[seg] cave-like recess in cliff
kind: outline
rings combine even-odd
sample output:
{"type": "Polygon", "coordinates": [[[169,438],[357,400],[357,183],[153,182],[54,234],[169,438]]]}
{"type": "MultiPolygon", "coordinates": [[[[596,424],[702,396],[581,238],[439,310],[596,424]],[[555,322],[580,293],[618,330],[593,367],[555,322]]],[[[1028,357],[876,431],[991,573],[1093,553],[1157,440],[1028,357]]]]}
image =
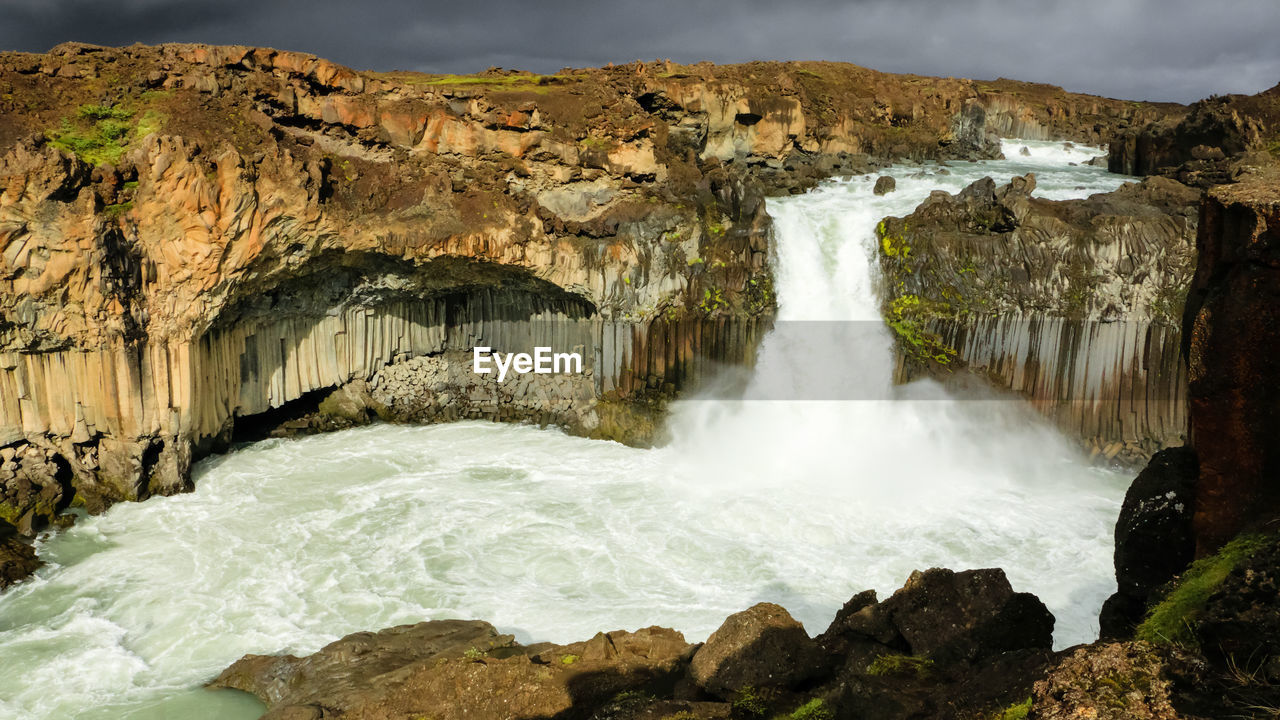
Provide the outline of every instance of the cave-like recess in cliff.
{"type": "Polygon", "coordinates": [[[419,264],[378,253],[329,252],[319,255],[282,281],[244,293],[222,310],[199,341],[203,379],[233,376],[228,405],[236,408],[230,417],[218,419],[217,428],[207,422],[197,423],[197,454],[223,446],[214,436],[239,440],[258,439],[272,428],[315,411],[330,389],[411,357],[454,349],[466,350],[483,337],[518,337],[532,344],[550,335],[556,323],[576,325],[597,315],[595,304],[519,267],[456,257],[443,257],[419,264]],[[235,368],[226,367],[228,358],[234,358],[235,368]]]}

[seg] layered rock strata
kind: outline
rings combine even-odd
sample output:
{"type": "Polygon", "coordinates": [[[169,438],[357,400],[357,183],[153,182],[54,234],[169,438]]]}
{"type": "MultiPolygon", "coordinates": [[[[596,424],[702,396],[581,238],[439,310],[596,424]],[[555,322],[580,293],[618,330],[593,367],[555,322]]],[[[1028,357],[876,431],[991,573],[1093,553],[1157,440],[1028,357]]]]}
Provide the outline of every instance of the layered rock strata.
{"type": "Polygon", "coordinates": [[[1163,447],[1183,444],[1186,431],[1186,372],[1180,360],[1179,318],[1195,261],[1194,244],[1199,192],[1165,178],[1154,178],[1082,200],[1053,201],[1032,197],[1035,178],[1031,174],[999,187],[988,177],[953,195],[938,191],[906,218],[886,218],[879,227],[881,265],[885,275],[885,318],[900,340],[899,380],[925,372],[947,376],[960,367],[1023,395],[1070,434],[1077,436],[1098,455],[1129,460],[1144,459],[1163,447]]]}

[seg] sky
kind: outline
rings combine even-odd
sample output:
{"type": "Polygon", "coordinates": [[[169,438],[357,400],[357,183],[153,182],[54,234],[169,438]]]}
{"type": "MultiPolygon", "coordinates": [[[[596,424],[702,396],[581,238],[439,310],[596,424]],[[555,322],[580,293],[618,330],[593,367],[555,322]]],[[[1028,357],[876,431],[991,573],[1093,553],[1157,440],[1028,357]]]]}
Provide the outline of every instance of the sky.
{"type": "Polygon", "coordinates": [[[220,0],[0,0],[0,49],[40,52],[67,40],[109,45],[170,42],[259,45],[314,53],[357,69],[468,73],[494,66],[548,73],[561,69],[645,60],[740,62],[755,60],[844,60],[883,71],[988,79],[1003,77],[1056,84],[1071,90],[1127,99],[1189,102],[1213,94],[1258,92],[1280,83],[1280,0],[873,0],[598,0],[591,2],[560,0],[220,0]]]}

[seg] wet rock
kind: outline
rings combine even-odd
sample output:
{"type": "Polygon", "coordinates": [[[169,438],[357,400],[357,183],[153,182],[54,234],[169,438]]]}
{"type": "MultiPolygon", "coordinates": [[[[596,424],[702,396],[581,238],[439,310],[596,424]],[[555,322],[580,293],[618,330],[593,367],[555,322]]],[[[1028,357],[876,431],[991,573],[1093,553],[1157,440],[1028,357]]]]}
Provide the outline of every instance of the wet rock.
{"type": "Polygon", "coordinates": [[[1100,618],[1100,631],[1103,638],[1127,638],[1134,627],[1144,616],[1151,594],[1184,570],[1194,557],[1195,543],[1192,527],[1195,485],[1199,467],[1193,449],[1186,447],[1163,449],[1154,456],[1128,489],[1115,528],[1114,560],[1118,589],[1104,604],[1100,618]]]}
{"type": "Polygon", "coordinates": [[[893,192],[896,188],[896,181],[894,177],[890,176],[879,176],[875,183],[873,190],[874,194],[878,196],[893,192]]]}
{"type": "Polygon", "coordinates": [[[41,564],[31,544],[18,536],[16,528],[0,519],[0,591],[29,577],[41,564]]]}
{"type": "Polygon", "coordinates": [[[694,655],[691,667],[692,676],[699,686],[720,698],[731,699],[744,687],[790,689],[812,676],[819,670],[820,656],[817,645],[783,607],[769,603],[760,603],[747,610],[731,615],[694,655]]]}
{"type": "Polygon", "coordinates": [[[1027,146],[1022,146],[1019,151],[1019,155],[1026,157],[1031,156],[1031,152],[1027,146]]]}

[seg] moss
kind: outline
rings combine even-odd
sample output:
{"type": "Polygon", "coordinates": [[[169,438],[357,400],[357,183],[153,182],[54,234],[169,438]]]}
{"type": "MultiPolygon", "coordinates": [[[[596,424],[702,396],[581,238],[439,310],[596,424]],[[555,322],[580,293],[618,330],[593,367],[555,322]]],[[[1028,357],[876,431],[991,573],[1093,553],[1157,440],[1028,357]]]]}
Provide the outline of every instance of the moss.
{"type": "Polygon", "coordinates": [[[918,679],[926,678],[932,673],[933,661],[927,658],[897,654],[886,654],[876,658],[867,668],[867,674],[874,676],[913,676],[918,679]]]}
{"type": "Polygon", "coordinates": [[[753,686],[745,685],[736,692],[731,706],[734,712],[749,717],[762,717],[767,711],[767,704],[760,691],[753,686]]]}
{"type": "Polygon", "coordinates": [[[1032,705],[1032,698],[1029,697],[1023,701],[1009,706],[1000,710],[989,716],[989,720],[1025,720],[1030,712],[1032,705]]]}
{"type": "Polygon", "coordinates": [[[105,206],[103,212],[105,216],[111,219],[117,219],[121,217],[133,208],[134,203],[131,201],[129,202],[113,204],[105,206]]]}
{"type": "Polygon", "coordinates": [[[932,361],[942,365],[948,365],[959,355],[956,349],[943,343],[940,336],[927,330],[927,322],[932,317],[949,314],[951,310],[949,303],[926,300],[917,295],[905,294],[893,298],[889,303],[885,313],[885,323],[895,334],[904,353],[912,359],[923,362],[932,361]]]}
{"type": "Polygon", "coordinates": [[[1138,627],[1135,635],[1136,639],[1158,644],[1170,644],[1196,647],[1195,625],[1209,598],[1240,563],[1267,545],[1272,539],[1262,535],[1252,534],[1238,537],[1220,549],[1217,554],[1197,560],[1178,579],[1174,587],[1161,601],[1151,608],[1143,622],[1138,627]]]}
{"type": "Polygon", "coordinates": [[[570,654],[565,654],[560,659],[561,664],[566,665],[572,665],[580,659],[578,655],[570,654]]]}
{"type": "Polygon", "coordinates": [[[815,698],[806,703],[795,710],[788,716],[790,720],[833,720],[835,716],[833,712],[821,698],[815,698]]]}

